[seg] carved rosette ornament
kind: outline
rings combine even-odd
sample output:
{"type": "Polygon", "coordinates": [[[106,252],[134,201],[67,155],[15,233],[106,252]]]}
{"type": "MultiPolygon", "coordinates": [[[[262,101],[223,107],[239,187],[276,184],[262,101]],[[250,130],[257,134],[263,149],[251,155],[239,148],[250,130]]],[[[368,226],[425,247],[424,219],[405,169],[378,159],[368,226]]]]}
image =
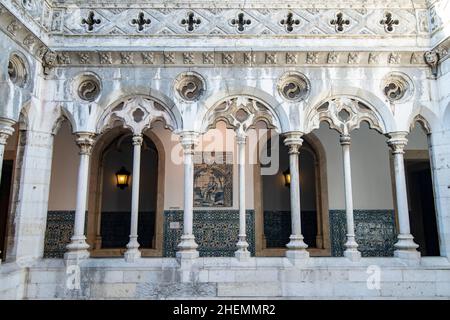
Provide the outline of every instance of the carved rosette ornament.
{"type": "Polygon", "coordinates": [[[179,75],[176,79],[174,84],[174,88],[177,93],[181,99],[187,102],[191,102],[196,101],[201,97],[206,89],[205,81],[200,75],[196,73],[191,72],[189,73],[184,73],[179,75]]]}
{"type": "Polygon", "coordinates": [[[279,79],[278,84],[278,90],[282,97],[290,101],[298,101],[305,100],[309,94],[310,88],[310,84],[308,79],[303,74],[295,72],[291,72],[284,75],[279,79]]]}
{"type": "Polygon", "coordinates": [[[100,96],[101,90],[101,82],[99,77],[93,73],[84,73],[77,76],[73,79],[72,89],[75,96],[84,103],[88,102],[92,102],[96,100],[100,96]]]}
{"type": "Polygon", "coordinates": [[[99,96],[100,92],[100,85],[97,79],[86,79],[81,82],[78,87],[78,95],[82,100],[91,102],[93,101],[99,96]]]}
{"type": "Polygon", "coordinates": [[[411,81],[408,80],[407,76],[399,73],[389,73],[385,78],[383,85],[383,92],[389,101],[394,102],[399,102],[405,100],[409,97],[412,90],[412,86],[411,81]]]}
{"type": "Polygon", "coordinates": [[[26,65],[23,59],[16,54],[13,54],[10,58],[8,64],[8,76],[12,83],[20,87],[24,87],[26,83],[28,78],[28,74],[26,65]]]}

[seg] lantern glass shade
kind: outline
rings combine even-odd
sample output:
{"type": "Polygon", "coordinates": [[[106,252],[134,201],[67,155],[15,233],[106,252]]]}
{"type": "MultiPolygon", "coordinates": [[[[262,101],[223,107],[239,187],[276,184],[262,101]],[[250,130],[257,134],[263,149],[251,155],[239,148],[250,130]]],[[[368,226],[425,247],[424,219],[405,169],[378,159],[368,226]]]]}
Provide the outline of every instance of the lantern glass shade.
{"type": "Polygon", "coordinates": [[[120,170],[116,172],[116,176],[117,186],[118,187],[121,189],[128,187],[130,175],[130,172],[125,169],[126,168],[122,166],[120,170]]]}
{"type": "Polygon", "coordinates": [[[285,186],[288,187],[290,186],[291,181],[291,177],[289,168],[283,172],[285,182],[285,186]]]}

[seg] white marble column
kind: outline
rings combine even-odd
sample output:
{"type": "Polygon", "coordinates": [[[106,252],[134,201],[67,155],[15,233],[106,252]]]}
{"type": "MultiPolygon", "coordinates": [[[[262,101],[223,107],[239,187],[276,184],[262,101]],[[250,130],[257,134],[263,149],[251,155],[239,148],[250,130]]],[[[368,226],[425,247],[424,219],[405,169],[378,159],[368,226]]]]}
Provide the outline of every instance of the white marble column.
{"type": "Polygon", "coordinates": [[[133,262],[140,258],[141,254],[139,250],[138,235],[138,226],[139,204],[139,199],[140,171],[141,147],[143,140],[142,134],[138,134],[133,136],[133,150],[134,148],[133,158],[132,188],[131,220],[130,231],[130,239],[127,245],[127,250],[125,253],[125,260],[129,262],[133,262]]]}
{"type": "Polygon", "coordinates": [[[246,240],[246,217],[245,194],[245,180],[246,182],[245,175],[245,151],[246,141],[247,137],[245,133],[236,133],[236,140],[238,148],[239,186],[239,231],[237,247],[238,249],[235,253],[235,257],[239,259],[245,259],[250,257],[250,253],[247,248],[249,246],[246,240]]]}
{"type": "Polygon", "coordinates": [[[284,141],[285,145],[289,147],[290,175],[291,176],[290,191],[291,215],[291,227],[292,231],[289,243],[285,246],[289,249],[286,252],[286,256],[289,258],[297,259],[309,257],[309,253],[305,250],[308,246],[304,243],[304,238],[301,231],[301,213],[300,192],[299,169],[299,150],[303,142],[301,138],[302,133],[296,132],[287,133],[284,141]]]}
{"type": "Polygon", "coordinates": [[[344,181],[345,195],[346,217],[346,221],[347,229],[344,256],[352,260],[358,260],[361,256],[360,252],[357,249],[358,245],[355,239],[354,214],[353,209],[352,186],[351,170],[350,151],[351,138],[349,134],[344,134],[340,136],[340,143],[342,147],[343,161],[344,181]]]}
{"type": "Polygon", "coordinates": [[[76,200],[76,207],[74,229],[74,233],[71,238],[71,242],[67,247],[68,250],[65,254],[65,260],[79,260],[88,258],[89,254],[88,250],[89,246],[86,242],[85,232],[85,221],[89,174],[89,167],[90,157],[94,140],[94,133],[84,132],[82,133],[77,133],[77,137],[76,142],[80,149],[80,159],[78,173],[77,195],[76,200]]]}
{"type": "Polygon", "coordinates": [[[412,259],[416,259],[420,258],[420,252],[417,251],[418,245],[414,242],[413,237],[410,232],[409,212],[407,194],[407,190],[404,165],[404,149],[407,144],[407,137],[408,132],[394,132],[389,134],[390,139],[388,140],[388,144],[392,151],[394,158],[395,185],[396,189],[397,213],[399,225],[399,229],[398,240],[395,246],[394,256],[401,258],[412,259]]]}
{"type": "MultiPolygon", "coordinates": [[[[10,120],[11,119],[0,118],[0,182],[1,184],[2,170],[3,161],[5,146],[6,148],[7,139],[13,134],[14,130],[12,126],[14,125],[14,121],[10,120]]],[[[1,260],[0,258],[0,262],[1,264],[1,260]]],[[[0,253],[1,255],[1,250],[0,253]]]]}
{"type": "Polygon", "coordinates": [[[193,259],[199,256],[197,249],[198,245],[196,244],[193,232],[193,200],[194,178],[194,165],[193,160],[195,147],[198,143],[198,138],[196,133],[192,132],[182,133],[180,141],[184,151],[184,202],[183,225],[183,233],[180,244],[178,246],[179,251],[176,254],[178,258],[187,259],[193,259]]]}

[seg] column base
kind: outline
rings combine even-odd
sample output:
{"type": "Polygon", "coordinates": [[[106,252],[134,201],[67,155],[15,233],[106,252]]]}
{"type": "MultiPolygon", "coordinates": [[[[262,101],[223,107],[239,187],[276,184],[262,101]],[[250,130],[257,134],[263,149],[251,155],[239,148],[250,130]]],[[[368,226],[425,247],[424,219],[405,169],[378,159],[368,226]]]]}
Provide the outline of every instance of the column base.
{"type": "Polygon", "coordinates": [[[141,253],[138,248],[140,246],[137,240],[137,236],[130,236],[130,240],[126,247],[127,247],[127,250],[124,255],[125,261],[130,262],[134,262],[141,257],[141,253]]]}
{"type": "Polygon", "coordinates": [[[90,254],[88,250],[89,249],[89,245],[85,241],[86,239],[84,235],[82,236],[73,236],[71,239],[71,243],[66,247],[68,251],[64,254],[64,259],[67,260],[81,260],[89,258],[90,254]]]}
{"type": "Polygon", "coordinates": [[[299,260],[306,259],[310,257],[309,252],[304,249],[302,250],[294,250],[288,249],[285,254],[286,258],[288,258],[294,260],[299,260]]]}
{"type": "Polygon", "coordinates": [[[181,237],[181,241],[178,246],[178,250],[176,253],[176,257],[182,259],[194,259],[199,257],[199,252],[196,250],[198,246],[195,241],[195,239],[194,235],[184,235],[181,237]]]}
{"type": "Polygon", "coordinates": [[[344,252],[344,257],[352,261],[359,261],[361,258],[361,254],[358,250],[354,249],[346,249],[344,252]]]}
{"type": "Polygon", "coordinates": [[[286,246],[289,250],[296,251],[307,251],[304,249],[308,248],[308,246],[305,242],[304,244],[304,237],[301,235],[291,235],[289,238],[290,240],[288,244],[286,246]]]}
{"type": "Polygon", "coordinates": [[[415,260],[420,259],[421,254],[420,253],[417,249],[419,247],[413,240],[413,236],[410,234],[399,234],[397,243],[394,246],[396,250],[394,252],[394,256],[402,259],[415,260]]]}
{"type": "Polygon", "coordinates": [[[141,258],[141,252],[136,248],[131,248],[133,249],[128,249],[124,254],[124,258],[126,262],[134,262],[141,258]]]}
{"type": "Polygon", "coordinates": [[[235,252],[235,258],[236,258],[241,261],[248,260],[251,256],[250,252],[247,250],[240,249],[235,252]]]}

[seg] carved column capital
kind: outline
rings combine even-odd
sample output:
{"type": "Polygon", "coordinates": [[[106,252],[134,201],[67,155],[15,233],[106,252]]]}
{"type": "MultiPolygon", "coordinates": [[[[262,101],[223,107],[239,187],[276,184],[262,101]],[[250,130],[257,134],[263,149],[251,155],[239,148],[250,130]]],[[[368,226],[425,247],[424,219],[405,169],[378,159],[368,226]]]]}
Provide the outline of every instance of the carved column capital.
{"type": "Polygon", "coordinates": [[[348,134],[341,134],[340,137],[340,143],[342,146],[345,145],[350,145],[351,143],[351,136],[348,134]]]}
{"type": "Polygon", "coordinates": [[[133,134],[132,141],[133,145],[142,145],[143,141],[143,137],[142,134],[135,134],[134,136],[133,134]]]}
{"type": "Polygon", "coordinates": [[[239,132],[241,133],[236,133],[236,142],[238,145],[242,144],[246,144],[247,136],[247,134],[243,133],[239,132]]]}
{"type": "Polygon", "coordinates": [[[302,140],[303,133],[301,132],[289,132],[285,134],[284,144],[289,147],[289,154],[299,153],[299,150],[303,143],[303,138],[302,140]]]}
{"type": "Polygon", "coordinates": [[[193,154],[195,146],[198,144],[198,133],[194,132],[182,132],[180,135],[180,142],[183,148],[185,154],[193,154]]]}
{"type": "Polygon", "coordinates": [[[16,123],[12,120],[4,118],[0,118],[0,144],[5,145],[6,145],[7,140],[14,132],[14,130],[13,125],[16,123]]]}
{"type": "Polygon", "coordinates": [[[92,151],[92,148],[94,144],[95,140],[94,141],[95,133],[87,132],[79,132],[81,133],[77,133],[77,135],[76,142],[80,149],[80,155],[90,155],[92,151]]]}
{"type": "Polygon", "coordinates": [[[404,154],[404,149],[407,144],[408,140],[406,137],[408,134],[408,132],[394,132],[388,134],[389,138],[387,142],[393,153],[394,154],[404,154]]]}

